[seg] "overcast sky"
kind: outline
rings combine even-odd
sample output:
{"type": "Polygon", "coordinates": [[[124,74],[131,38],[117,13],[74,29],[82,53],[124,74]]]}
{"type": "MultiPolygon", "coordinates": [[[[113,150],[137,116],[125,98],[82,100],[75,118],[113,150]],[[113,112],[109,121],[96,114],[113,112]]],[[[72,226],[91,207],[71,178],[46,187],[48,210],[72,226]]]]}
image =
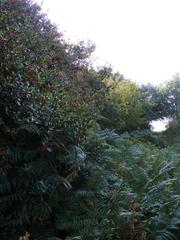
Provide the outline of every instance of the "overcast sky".
{"type": "MultiPolygon", "coordinates": [[[[50,19],[59,26],[59,30],[65,33],[65,37],[74,42],[81,40],[90,40],[95,43],[96,47],[95,56],[97,65],[101,65],[109,63],[117,70],[126,77],[138,82],[145,83],[150,82],[154,84],[161,83],[172,78],[175,73],[180,72],[180,0],[44,0],[42,5],[43,10],[47,12],[50,19]]],[[[42,0],[34,0],[41,3],[42,0]]]]}

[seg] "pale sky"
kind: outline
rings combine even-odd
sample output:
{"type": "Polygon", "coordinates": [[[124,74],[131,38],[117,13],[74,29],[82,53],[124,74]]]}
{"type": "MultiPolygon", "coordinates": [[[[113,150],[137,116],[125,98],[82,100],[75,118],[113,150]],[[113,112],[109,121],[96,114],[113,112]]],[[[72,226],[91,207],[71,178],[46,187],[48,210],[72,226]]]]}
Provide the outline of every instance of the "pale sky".
{"type": "MultiPolygon", "coordinates": [[[[156,84],[169,80],[175,73],[180,72],[180,0],[44,0],[42,5],[43,11],[47,12],[49,17],[58,27],[60,31],[64,33],[66,38],[70,39],[71,42],[76,42],[79,40],[86,40],[90,39],[96,46],[96,50],[94,54],[96,65],[100,66],[107,63],[111,64],[115,71],[117,70],[126,77],[140,83],[145,83],[149,82],[156,84]]],[[[34,0],[40,2],[43,0],[34,0]]]]}

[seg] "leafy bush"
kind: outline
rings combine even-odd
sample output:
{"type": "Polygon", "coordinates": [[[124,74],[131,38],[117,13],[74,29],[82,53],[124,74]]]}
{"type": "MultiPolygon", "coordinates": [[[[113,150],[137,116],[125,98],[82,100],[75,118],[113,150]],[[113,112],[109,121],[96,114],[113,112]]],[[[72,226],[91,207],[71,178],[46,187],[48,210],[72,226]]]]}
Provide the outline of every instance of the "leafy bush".
{"type": "Polygon", "coordinates": [[[89,62],[85,60],[93,47],[86,48],[82,45],[72,45],[65,42],[62,36],[40,11],[39,7],[27,0],[10,1],[2,0],[0,6],[1,12],[0,47],[1,57],[0,102],[0,170],[0,210],[0,232],[1,238],[15,238],[28,228],[32,235],[38,233],[40,228],[47,225],[54,230],[52,224],[53,212],[56,205],[60,204],[63,193],[71,190],[71,181],[82,164],[78,157],[78,144],[83,141],[85,133],[94,117],[93,109],[93,98],[88,90],[84,90],[83,72],[89,62]]]}
{"type": "Polygon", "coordinates": [[[98,71],[89,68],[89,56],[95,47],[91,45],[85,46],[82,42],[76,45],[67,43],[59,32],[40,11],[39,7],[28,0],[2,0],[0,6],[1,13],[0,40],[1,69],[0,84],[0,236],[1,240],[10,239],[41,239],[92,240],[109,240],[113,239],[130,240],[166,240],[179,239],[180,235],[179,187],[180,181],[178,172],[179,164],[179,146],[177,132],[179,128],[178,115],[178,90],[173,86],[178,86],[178,78],[161,91],[149,87],[140,89],[136,84],[126,80],[118,73],[114,74],[110,68],[103,68],[98,71]],[[147,129],[149,120],[171,115],[176,126],[170,127],[164,134],[156,134],[147,129]],[[164,109],[165,103],[172,104],[171,108],[164,109]],[[146,111],[149,105],[151,111],[146,111]]]}
{"type": "Polygon", "coordinates": [[[119,135],[109,130],[101,130],[99,125],[89,132],[85,146],[88,162],[79,174],[80,179],[76,186],[79,188],[75,192],[75,197],[71,203],[68,203],[64,211],[70,215],[65,219],[57,216],[57,228],[64,229],[68,229],[74,237],[78,236],[82,239],[96,239],[100,240],[109,239],[145,239],[178,239],[180,229],[179,220],[179,177],[178,170],[179,164],[178,160],[179,156],[178,149],[171,147],[160,149],[154,145],[132,137],[127,133],[119,135]]]}

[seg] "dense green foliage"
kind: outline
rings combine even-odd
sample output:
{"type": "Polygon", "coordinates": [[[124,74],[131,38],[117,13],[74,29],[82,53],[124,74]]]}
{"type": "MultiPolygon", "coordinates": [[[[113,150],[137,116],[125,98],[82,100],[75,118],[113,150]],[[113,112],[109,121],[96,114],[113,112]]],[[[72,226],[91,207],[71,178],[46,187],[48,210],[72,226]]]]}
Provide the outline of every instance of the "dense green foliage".
{"type": "Polygon", "coordinates": [[[139,86],[118,73],[113,73],[112,69],[106,67],[96,70],[89,67],[89,57],[94,48],[92,44],[85,46],[82,42],[75,45],[66,42],[58,31],[40,11],[40,7],[28,0],[0,0],[0,54],[1,58],[0,95],[0,239],[5,240],[51,240],[55,239],[78,240],[175,240],[180,238],[180,200],[179,151],[180,147],[179,134],[179,97],[180,83],[178,75],[171,81],[164,86],[159,87],[149,86],[139,86]],[[162,133],[153,133],[150,129],[151,120],[166,118],[171,119],[167,130],[162,133]]]}

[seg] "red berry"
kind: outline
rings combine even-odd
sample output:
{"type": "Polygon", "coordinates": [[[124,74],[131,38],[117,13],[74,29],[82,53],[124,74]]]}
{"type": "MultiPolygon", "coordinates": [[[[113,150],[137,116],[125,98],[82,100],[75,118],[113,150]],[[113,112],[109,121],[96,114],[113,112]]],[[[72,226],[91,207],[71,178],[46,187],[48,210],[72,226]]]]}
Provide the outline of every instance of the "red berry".
{"type": "Polygon", "coordinates": [[[75,106],[76,104],[77,106],[77,99],[73,99],[71,102],[71,104],[75,106]]]}
{"type": "Polygon", "coordinates": [[[40,99],[40,103],[43,105],[47,103],[48,99],[47,97],[43,96],[41,96],[40,99]]]}
{"type": "Polygon", "coordinates": [[[12,59],[15,60],[17,56],[16,53],[12,53],[12,59]]]}
{"type": "Polygon", "coordinates": [[[5,36],[10,37],[12,37],[12,33],[8,31],[5,33],[5,36]]]}

